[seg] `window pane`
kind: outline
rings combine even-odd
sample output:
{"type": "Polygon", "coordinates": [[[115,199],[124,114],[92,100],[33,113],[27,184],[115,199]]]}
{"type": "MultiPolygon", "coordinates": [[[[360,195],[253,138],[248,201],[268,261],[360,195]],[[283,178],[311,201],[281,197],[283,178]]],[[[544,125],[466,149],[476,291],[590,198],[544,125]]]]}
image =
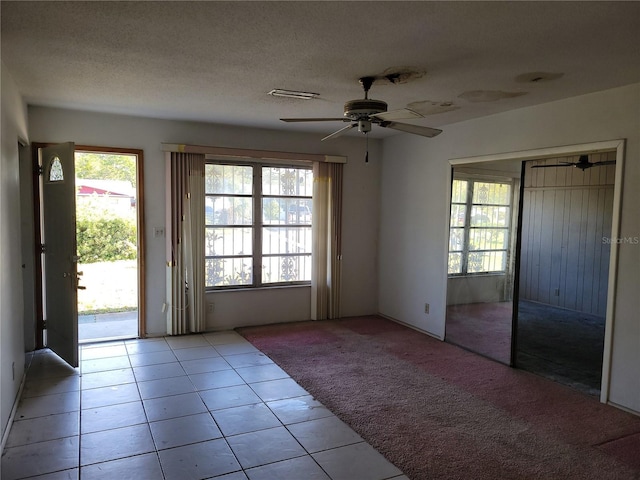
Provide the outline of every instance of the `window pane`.
{"type": "Polygon", "coordinates": [[[219,194],[240,194],[251,195],[253,191],[253,167],[249,166],[207,164],[205,167],[205,193],[210,194],[214,193],[219,194]]]}
{"type": "Polygon", "coordinates": [[[50,163],[49,176],[49,182],[56,182],[64,180],[64,175],[63,171],[62,164],[58,156],[54,156],[50,163]]]}
{"type": "Polygon", "coordinates": [[[453,180],[452,186],[452,190],[451,203],[465,203],[467,195],[467,188],[468,182],[465,180],[453,180]]]}
{"type": "Polygon", "coordinates": [[[449,251],[462,251],[464,243],[464,228],[451,228],[450,231],[449,247],[449,251]]]}
{"type": "Polygon", "coordinates": [[[471,226],[484,226],[505,227],[509,225],[510,215],[510,207],[473,206],[471,210],[471,226]]]}
{"type": "Polygon", "coordinates": [[[262,283],[268,283],[303,281],[311,281],[311,255],[305,255],[303,256],[271,256],[263,258],[262,283]]]}
{"type": "Polygon", "coordinates": [[[475,203],[506,205],[510,205],[510,185],[506,184],[498,183],[474,182],[473,197],[472,203],[475,203]]]}
{"type": "Polygon", "coordinates": [[[262,167],[262,193],[266,196],[304,196],[311,197],[313,189],[313,172],[309,169],[305,169],[286,167],[262,167]]]}
{"type": "Polygon", "coordinates": [[[465,223],[466,205],[452,204],[451,207],[451,219],[450,226],[455,227],[463,227],[465,223]]]}
{"type": "Polygon", "coordinates": [[[494,252],[469,252],[467,271],[469,273],[500,272],[505,270],[506,266],[506,252],[502,251],[496,251],[494,252]]]}
{"type": "Polygon", "coordinates": [[[461,266],[462,257],[462,253],[449,253],[448,260],[448,274],[456,274],[461,273],[462,265],[461,266]]]}
{"type": "Polygon", "coordinates": [[[308,225],[312,223],[311,202],[310,200],[288,200],[286,203],[286,210],[287,214],[285,223],[290,224],[306,224],[308,225]]]}
{"type": "Polygon", "coordinates": [[[296,199],[274,198],[263,198],[263,223],[266,225],[279,225],[283,224],[304,225],[310,225],[312,222],[312,199],[296,199]]]}
{"type": "Polygon", "coordinates": [[[251,228],[207,228],[205,232],[205,256],[224,256],[247,255],[252,255],[253,236],[251,228]]]}
{"type": "Polygon", "coordinates": [[[218,258],[205,260],[205,270],[206,286],[221,286],[244,285],[250,285],[253,283],[252,268],[252,260],[249,256],[244,258],[218,258]]]}
{"type": "Polygon", "coordinates": [[[470,250],[506,250],[508,241],[508,229],[488,229],[478,228],[476,229],[471,229],[469,233],[470,250]]]}
{"type": "Polygon", "coordinates": [[[262,203],[262,212],[263,224],[268,225],[275,225],[284,224],[286,221],[286,200],[279,198],[263,198],[262,203]]]}
{"type": "Polygon", "coordinates": [[[252,225],[253,219],[253,210],[252,199],[249,197],[231,197],[207,196],[205,200],[205,225],[252,225]]]}
{"type": "Polygon", "coordinates": [[[311,253],[312,249],[312,231],[310,227],[265,227],[263,230],[263,237],[262,241],[263,247],[263,254],[307,253],[311,253]]]}

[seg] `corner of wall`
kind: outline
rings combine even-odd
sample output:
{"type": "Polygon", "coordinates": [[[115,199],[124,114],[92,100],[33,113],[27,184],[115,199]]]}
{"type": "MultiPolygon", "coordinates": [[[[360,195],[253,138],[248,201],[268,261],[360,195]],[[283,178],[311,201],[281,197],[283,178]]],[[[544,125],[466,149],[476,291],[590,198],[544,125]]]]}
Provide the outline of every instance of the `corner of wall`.
{"type": "Polygon", "coordinates": [[[18,401],[23,378],[25,365],[23,291],[22,282],[15,280],[22,278],[21,257],[17,252],[21,252],[21,226],[20,209],[15,207],[15,198],[20,198],[19,143],[28,141],[28,122],[26,105],[14,81],[5,65],[1,64],[0,68],[1,82],[1,107],[0,166],[0,264],[4,265],[0,272],[0,426],[3,439],[11,426],[12,413],[18,401]]]}

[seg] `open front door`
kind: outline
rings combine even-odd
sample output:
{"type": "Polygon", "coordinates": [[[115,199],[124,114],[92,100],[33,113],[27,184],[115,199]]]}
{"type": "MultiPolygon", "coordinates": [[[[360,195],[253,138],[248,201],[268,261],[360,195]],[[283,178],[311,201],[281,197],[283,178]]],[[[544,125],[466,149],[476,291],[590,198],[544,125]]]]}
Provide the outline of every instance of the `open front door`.
{"type": "Polygon", "coordinates": [[[75,368],[78,366],[78,338],[77,293],[78,280],[76,246],[75,197],[74,143],[67,143],[41,148],[42,184],[42,228],[44,248],[43,270],[44,314],[46,329],[46,346],[75,368]]]}

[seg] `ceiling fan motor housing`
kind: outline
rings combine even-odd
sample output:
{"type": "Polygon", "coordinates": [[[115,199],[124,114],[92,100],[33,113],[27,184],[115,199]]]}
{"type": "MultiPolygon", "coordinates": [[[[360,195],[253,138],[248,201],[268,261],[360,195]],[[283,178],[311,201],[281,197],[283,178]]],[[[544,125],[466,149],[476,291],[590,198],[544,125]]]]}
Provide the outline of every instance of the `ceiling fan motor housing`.
{"type": "Polygon", "coordinates": [[[356,100],[352,100],[345,103],[344,108],[344,116],[352,120],[356,121],[364,119],[369,119],[369,116],[387,111],[387,103],[383,101],[370,99],[360,99],[356,100]]]}

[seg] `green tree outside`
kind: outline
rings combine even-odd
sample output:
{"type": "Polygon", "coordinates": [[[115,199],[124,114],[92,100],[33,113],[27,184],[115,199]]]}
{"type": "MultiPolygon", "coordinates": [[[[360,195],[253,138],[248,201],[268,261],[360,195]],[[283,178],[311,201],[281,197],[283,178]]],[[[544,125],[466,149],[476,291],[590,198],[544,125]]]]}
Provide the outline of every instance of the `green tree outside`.
{"type": "Polygon", "coordinates": [[[126,180],[135,183],[136,175],[136,157],[132,155],[98,153],[90,152],[76,152],[75,159],[75,170],[76,178],[87,179],[95,179],[126,180]]]}
{"type": "MultiPolygon", "coordinates": [[[[105,261],[128,260],[136,259],[137,254],[137,226],[133,209],[130,214],[123,215],[115,213],[108,208],[99,195],[95,195],[90,198],[78,203],[76,209],[77,250],[81,263],[92,263],[105,261]]],[[[91,152],[75,152],[75,168],[76,178],[88,180],[111,180],[126,181],[135,186],[136,180],[136,157],[132,155],[115,154],[91,152]]]]}

